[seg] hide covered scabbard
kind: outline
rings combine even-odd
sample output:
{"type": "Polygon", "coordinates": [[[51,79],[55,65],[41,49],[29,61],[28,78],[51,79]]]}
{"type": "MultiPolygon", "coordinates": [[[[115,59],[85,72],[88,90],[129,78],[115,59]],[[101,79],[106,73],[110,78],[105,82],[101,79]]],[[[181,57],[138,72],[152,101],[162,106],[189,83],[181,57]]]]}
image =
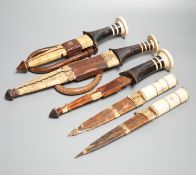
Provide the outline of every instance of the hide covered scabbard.
{"type": "Polygon", "coordinates": [[[126,135],[130,133],[140,127],[141,127],[146,124],[155,119],[168,112],[174,108],[187,101],[189,97],[187,91],[183,88],[181,88],[160,100],[154,103],[147,108],[137,113],[131,118],[126,121],[113,129],[92,143],[79,154],[75,157],[79,157],[81,156],[92,152],[126,135]]]}
{"type": "Polygon", "coordinates": [[[139,107],[153,98],[154,98],[172,88],[176,86],[177,84],[177,80],[175,76],[171,74],[168,74],[159,80],[143,88],[136,92],[117,102],[112,105],[84,122],[78,127],[74,129],[70,132],[69,136],[73,136],[77,135],[86,131],[92,130],[119,117],[126,113],[139,107]]]}
{"type": "Polygon", "coordinates": [[[16,69],[20,72],[26,72],[29,70],[36,73],[44,73],[49,72],[60,67],[61,66],[77,60],[83,59],[94,54],[96,54],[97,50],[99,44],[106,39],[118,36],[122,36],[124,38],[127,34],[128,36],[128,26],[126,22],[122,17],[118,17],[113,25],[97,30],[89,32],[84,31],[82,36],[80,36],[75,39],[73,39],[62,44],[57,45],[40,49],[30,54],[26,61],[22,61],[16,69]],[[55,65],[44,67],[38,67],[40,66],[58,59],[63,57],[66,57],[65,60],[59,62],[61,63],[56,63],[55,65]],[[91,48],[91,52],[89,52],[88,48],[91,48]]]}
{"type": "Polygon", "coordinates": [[[51,72],[40,76],[16,88],[7,91],[5,97],[9,100],[13,100],[13,98],[34,92],[39,91],[43,89],[66,83],[72,81],[79,81],[93,77],[103,72],[104,71],[113,67],[120,66],[123,62],[124,60],[133,56],[139,54],[147,52],[152,52],[156,53],[158,50],[158,43],[156,39],[153,35],[149,35],[146,42],[127,47],[122,48],[118,49],[112,49],[97,56],[90,58],[71,63],[51,72]]]}
{"type": "Polygon", "coordinates": [[[171,55],[168,51],[164,49],[160,49],[158,52],[157,56],[156,56],[148,61],[128,70],[121,73],[120,72],[120,76],[111,81],[106,84],[83,96],[75,100],[74,101],[63,106],[58,108],[55,108],[51,111],[50,116],[52,118],[57,118],[61,115],[67,112],[75,109],[84,105],[98,100],[102,98],[104,98],[117,92],[128,85],[133,85],[137,83],[148,76],[160,70],[166,69],[168,71],[173,67],[174,63],[173,59],[171,55]]]}

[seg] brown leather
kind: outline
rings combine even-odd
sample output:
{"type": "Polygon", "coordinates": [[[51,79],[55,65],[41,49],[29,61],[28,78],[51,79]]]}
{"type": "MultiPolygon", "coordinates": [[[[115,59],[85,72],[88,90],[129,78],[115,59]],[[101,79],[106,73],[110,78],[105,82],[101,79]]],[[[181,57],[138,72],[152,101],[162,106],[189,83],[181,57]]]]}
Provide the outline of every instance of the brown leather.
{"type": "Polygon", "coordinates": [[[68,41],[62,44],[61,44],[65,49],[67,52],[67,56],[70,57],[80,53],[81,51],[82,53],[82,47],[80,43],[75,39],[68,41]]]}
{"type": "Polygon", "coordinates": [[[56,45],[52,46],[51,46],[39,49],[33,52],[28,56],[27,60],[32,59],[32,57],[34,57],[46,51],[47,51],[52,48],[58,46],[56,45]]]}
{"type": "Polygon", "coordinates": [[[138,113],[135,115],[134,116],[123,123],[130,131],[131,132],[140,127],[149,122],[148,118],[143,115],[139,113],[138,113]]]}
{"type": "Polygon", "coordinates": [[[97,48],[93,47],[89,47],[91,48],[88,48],[84,50],[80,53],[76,55],[69,58],[65,58],[65,60],[58,61],[57,63],[51,64],[47,66],[38,66],[30,68],[29,71],[34,73],[38,73],[42,74],[43,73],[48,73],[57,69],[63,66],[79,60],[92,56],[92,55],[97,53],[97,48]]]}
{"type": "Polygon", "coordinates": [[[113,108],[117,110],[120,115],[122,115],[136,108],[136,106],[129,98],[125,98],[121,100],[112,105],[113,108]]]}
{"type": "Polygon", "coordinates": [[[76,95],[83,94],[91,90],[96,87],[101,80],[102,78],[103,73],[99,74],[97,74],[94,80],[89,84],[85,86],[76,88],[66,88],[62,86],[64,85],[55,85],[55,87],[54,88],[59,92],[62,94],[67,95],[76,95]]]}
{"type": "Polygon", "coordinates": [[[93,58],[79,61],[69,64],[69,67],[71,67],[76,77],[76,80],[79,81],[92,77],[102,72],[106,69],[108,68],[108,66],[106,62],[102,56],[100,55],[94,57],[93,58]]]}
{"type": "Polygon", "coordinates": [[[121,76],[117,78],[116,78],[113,80],[102,86],[96,89],[98,90],[95,91],[100,92],[102,92],[100,93],[104,96],[102,97],[106,97],[119,91],[123,88],[130,84],[131,84],[131,82],[132,80],[126,77],[122,76],[121,76]]]}

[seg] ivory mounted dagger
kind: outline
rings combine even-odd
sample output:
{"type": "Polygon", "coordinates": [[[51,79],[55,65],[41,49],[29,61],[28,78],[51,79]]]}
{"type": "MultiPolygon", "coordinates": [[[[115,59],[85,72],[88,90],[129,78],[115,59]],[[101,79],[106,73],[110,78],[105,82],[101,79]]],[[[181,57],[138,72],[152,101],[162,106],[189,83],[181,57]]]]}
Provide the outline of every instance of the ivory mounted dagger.
{"type": "Polygon", "coordinates": [[[128,85],[133,85],[137,83],[148,76],[160,70],[166,69],[168,71],[173,67],[174,63],[173,59],[171,55],[168,51],[164,49],[160,49],[157,56],[146,62],[128,70],[124,72],[120,73],[120,76],[111,81],[106,84],[79,98],[74,101],[63,106],[58,108],[55,108],[51,111],[50,116],[52,118],[57,118],[61,115],[84,105],[93,102],[102,98],[104,98],[117,92],[128,85]]]}
{"type": "Polygon", "coordinates": [[[150,122],[173,109],[174,108],[187,101],[189,97],[188,94],[187,90],[183,89],[185,88],[181,88],[160,100],[154,103],[147,108],[137,113],[131,118],[124,122],[107,133],[92,143],[79,154],[74,158],[76,158],[81,156],[92,152],[126,135],[130,133],[140,127],[150,122]]]}
{"type": "Polygon", "coordinates": [[[177,85],[177,80],[175,76],[171,74],[168,74],[159,80],[143,88],[136,92],[117,102],[112,105],[84,122],[78,127],[74,129],[70,132],[69,136],[74,136],[84,132],[92,130],[117,118],[128,112],[133,110],[139,107],[145,103],[161,94],[174,87],[177,85]]]}
{"type": "MultiPolygon", "coordinates": [[[[49,70],[55,70],[53,69],[58,68],[66,63],[85,58],[92,55],[97,53],[97,49],[99,44],[105,40],[114,37],[118,36],[122,36],[123,38],[128,35],[128,26],[124,18],[120,17],[118,17],[113,25],[104,28],[89,32],[84,31],[82,36],[80,36],[75,39],[73,39],[62,44],[57,45],[40,49],[30,54],[26,61],[22,61],[17,68],[18,71],[23,72],[27,72],[30,68],[30,71],[37,73],[43,73],[43,69],[42,71],[38,66],[51,62],[62,57],[74,57],[75,59],[71,58],[70,60],[66,61],[62,61],[60,65],[57,66],[57,64],[51,69],[49,70]]],[[[47,72],[46,69],[45,72],[47,72]]]]}
{"type": "Polygon", "coordinates": [[[11,90],[10,89],[6,92],[5,97],[8,100],[12,100],[17,97],[34,92],[42,90],[46,88],[53,87],[53,86],[63,84],[72,81],[80,81],[94,76],[104,71],[113,67],[116,67],[122,64],[124,60],[138,54],[149,52],[157,53],[158,49],[158,43],[156,39],[153,35],[149,35],[147,38],[147,42],[142,43],[131,46],[126,47],[117,49],[112,49],[94,57],[87,59],[86,59],[71,63],[51,72],[38,77],[26,83],[11,90]]]}

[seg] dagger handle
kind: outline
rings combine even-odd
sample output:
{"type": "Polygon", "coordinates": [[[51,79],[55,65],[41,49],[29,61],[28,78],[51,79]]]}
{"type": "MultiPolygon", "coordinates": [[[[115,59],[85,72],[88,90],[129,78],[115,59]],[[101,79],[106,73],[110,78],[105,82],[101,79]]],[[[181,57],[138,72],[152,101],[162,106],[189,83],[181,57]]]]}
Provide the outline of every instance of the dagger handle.
{"type": "Polygon", "coordinates": [[[158,51],[158,55],[153,58],[150,60],[137,66],[126,71],[120,73],[121,76],[125,76],[131,78],[132,80],[132,85],[137,83],[143,79],[156,72],[164,69],[168,71],[173,67],[174,63],[173,59],[171,55],[167,50],[163,49],[162,49],[158,51]]]}
{"type": "Polygon", "coordinates": [[[176,78],[173,74],[169,74],[165,76],[157,81],[156,81],[149,85],[144,87],[145,88],[140,89],[137,93],[138,93],[144,98],[145,102],[146,102],[165,92],[170,89],[174,87],[178,84],[178,82],[176,78]]]}
{"type": "Polygon", "coordinates": [[[119,35],[123,37],[124,38],[127,34],[128,36],[128,26],[126,21],[122,17],[118,17],[117,19],[116,17],[115,23],[113,25],[100,29],[93,31],[89,31],[91,32],[84,31],[83,34],[85,34],[89,36],[93,41],[95,46],[96,46],[102,42],[104,40],[111,37],[119,36],[119,35]]]}
{"type": "Polygon", "coordinates": [[[154,53],[157,53],[159,48],[157,39],[152,35],[148,35],[147,40],[147,41],[142,43],[130,46],[117,49],[109,49],[111,50],[115,53],[119,60],[121,64],[128,58],[132,57],[138,54],[144,53],[150,51],[154,53]]]}
{"type": "MultiPolygon", "coordinates": [[[[155,118],[159,117],[164,114],[168,112],[174,108],[185,102],[189,99],[189,96],[187,90],[183,88],[181,88],[177,90],[173,93],[172,93],[164,98],[152,104],[149,108],[151,110],[156,114],[156,117],[155,118]]],[[[154,119],[153,117],[152,119],[154,119]]]]}
{"type": "Polygon", "coordinates": [[[127,134],[134,130],[138,128],[137,123],[141,123],[143,124],[139,126],[141,126],[157,118],[173,109],[178,106],[185,102],[189,99],[189,96],[187,90],[183,88],[181,88],[162,99],[157,101],[151,105],[147,108],[139,112],[137,112],[135,116],[129,119],[119,126],[123,126],[123,128],[125,132],[125,134],[127,134]],[[141,122],[136,122],[137,120],[141,120],[141,122]],[[146,119],[142,117],[144,117],[145,115],[146,119]]]}

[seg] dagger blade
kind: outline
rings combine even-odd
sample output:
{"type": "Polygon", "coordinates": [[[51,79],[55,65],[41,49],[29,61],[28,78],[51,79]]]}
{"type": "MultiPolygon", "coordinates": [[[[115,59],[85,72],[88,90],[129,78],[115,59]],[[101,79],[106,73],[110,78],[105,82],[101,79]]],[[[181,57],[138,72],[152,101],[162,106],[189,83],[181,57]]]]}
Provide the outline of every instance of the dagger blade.
{"type": "Polygon", "coordinates": [[[126,121],[113,129],[107,133],[102,136],[98,139],[92,143],[87,147],[80,153],[74,158],[76,158],[90,153],[105,146],[114,141],[128,134],[136,129],[149,122],[149,119],[143,115],[138,113],[131,118],[126,121]]]}

